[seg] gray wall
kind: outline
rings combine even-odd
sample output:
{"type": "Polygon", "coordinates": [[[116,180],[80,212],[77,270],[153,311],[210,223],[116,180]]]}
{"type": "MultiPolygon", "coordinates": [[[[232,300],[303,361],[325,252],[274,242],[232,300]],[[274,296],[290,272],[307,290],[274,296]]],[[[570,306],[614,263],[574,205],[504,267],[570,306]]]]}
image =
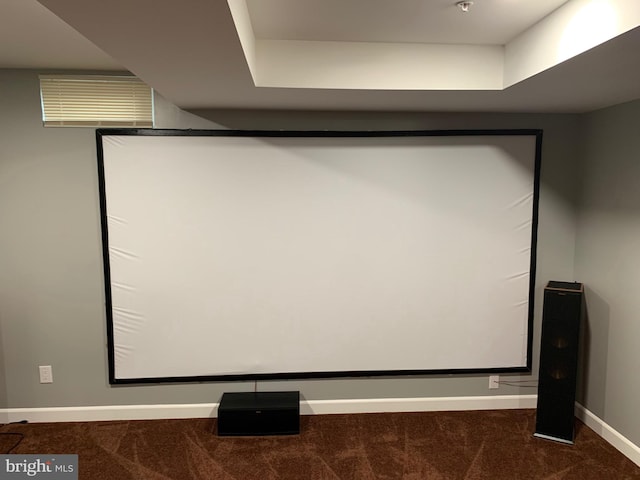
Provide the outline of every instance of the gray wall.
{"type": "MultiPolygon", "coordinates": [[[[0,319],[1,349],[6,372],[6,407],[24,407],[217,402],[223,391],[254,388],[252,383],[221,383],[128,386],[108,386],[102,262],[94,128],[43,128],[41,120],[37,71],[0,70],[0,319]],[[38,365],[53,365],[54,384],[41,385],[38,381],[38,365]]],[[[578,166],[580,139],[580,117],[572,115],[484,114],[440,114],[211,111],[192,113],[182,111],[158,96],[156,106],[157,128],[372,129],[539,128],[544,129],[535,319],[534,358],[538,359],[542,290],[548,280],[572,280],[574,271],[576,200],[579,190],[578,166]]],[[[479,376],[457,376],[260,382],[259,389],[299,389],[306,400],[321,399],[465,396],[536,393],[533,389],[509,386],[489,391],[487,375],[479,376]]]]}
{"type": "MultiPolygon", "coordinates": [[[[4,359],[4,355],[0,351],[0,408],[5,408],[7,405],[7,398],[6,381],[4,359]]],[[[7,419],[4,414],[0,414],[0,423],[6,423],[7,419]]],[[[2,331],[0,328],[0,347],[3,343],[2,338],[2,331]]]]}
{"type": "Polygon", "coordinates": [[[576,248],[576,279],[586,284],[587,317],[585,333],[585,350],[583,358],[584,384],[580,392],[582,403],[592,412],[636,444],[640,446],[640,416],[637,411],[640,398],[640,143],[640,100],[590,113],[584,116],[583,173],[584,180],[579,209],[576,248]]]}

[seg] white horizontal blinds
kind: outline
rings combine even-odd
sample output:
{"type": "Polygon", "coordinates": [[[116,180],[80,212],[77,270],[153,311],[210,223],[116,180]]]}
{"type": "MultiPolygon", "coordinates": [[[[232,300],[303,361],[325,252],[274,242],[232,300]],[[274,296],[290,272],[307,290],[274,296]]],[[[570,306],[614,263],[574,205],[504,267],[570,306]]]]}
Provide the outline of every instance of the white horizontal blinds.
{"type": "Polygon", "coordinates": [[[43,118],[45,126],[106,126],[153,127],[152,102],[151,88],[136,77],[114,76],[78,76],[40,75],[40,81],[43,118]]]}

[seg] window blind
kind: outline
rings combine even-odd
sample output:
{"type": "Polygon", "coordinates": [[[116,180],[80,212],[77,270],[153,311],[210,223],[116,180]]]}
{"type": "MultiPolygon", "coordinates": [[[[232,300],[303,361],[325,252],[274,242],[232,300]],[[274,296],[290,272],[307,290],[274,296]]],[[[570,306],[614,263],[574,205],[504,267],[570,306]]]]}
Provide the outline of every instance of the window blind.
{"type": "Polygon", "coordinates": [[[40,80],[42,111],[45,126],[84,126],[153,127],[152,89],[136,77],[128,76],[79,76],[41,75],[40,80]]]}

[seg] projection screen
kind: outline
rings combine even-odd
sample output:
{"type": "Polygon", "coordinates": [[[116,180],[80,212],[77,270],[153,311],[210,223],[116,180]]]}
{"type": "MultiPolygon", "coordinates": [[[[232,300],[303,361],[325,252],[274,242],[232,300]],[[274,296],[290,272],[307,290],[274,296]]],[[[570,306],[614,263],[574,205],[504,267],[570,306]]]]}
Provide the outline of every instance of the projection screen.
{"type": "Polygon", "coordinates": [[[529,371],[531,364],[533,295],[541,139],[540,130],[366,132],[199,131],[102,129],[97,130],[110,383],[252,379],[529,371]]]}

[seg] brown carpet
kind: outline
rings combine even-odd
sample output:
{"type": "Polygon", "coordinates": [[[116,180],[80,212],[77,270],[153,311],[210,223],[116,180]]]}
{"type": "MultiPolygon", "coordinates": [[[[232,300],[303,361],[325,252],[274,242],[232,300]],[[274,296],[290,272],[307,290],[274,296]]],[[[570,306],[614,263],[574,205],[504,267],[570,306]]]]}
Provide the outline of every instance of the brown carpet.
{"type": "MultiPolygon", "coordinates": [[[[306,416],[301,419],[301,434],[296,436],[233,438],[215,436],[215,419],[131,421],[5,425],[0,432],[22,432],[25,438],[11,453],[79,453],[79,478],[88,480],[117,479],[181,480],[198,479],[250,480],[289,479],[400,479],[411,480],[434,479],[528,479],[640,479],[640,468],[578,421],[575,446],[569,446],[533,437],[535,410],[507,410],[503,411],[407,413],[306,416]]],[[[0,435],[0,451],[4,453],[15,443],[17,437],[0,435]]]]}

